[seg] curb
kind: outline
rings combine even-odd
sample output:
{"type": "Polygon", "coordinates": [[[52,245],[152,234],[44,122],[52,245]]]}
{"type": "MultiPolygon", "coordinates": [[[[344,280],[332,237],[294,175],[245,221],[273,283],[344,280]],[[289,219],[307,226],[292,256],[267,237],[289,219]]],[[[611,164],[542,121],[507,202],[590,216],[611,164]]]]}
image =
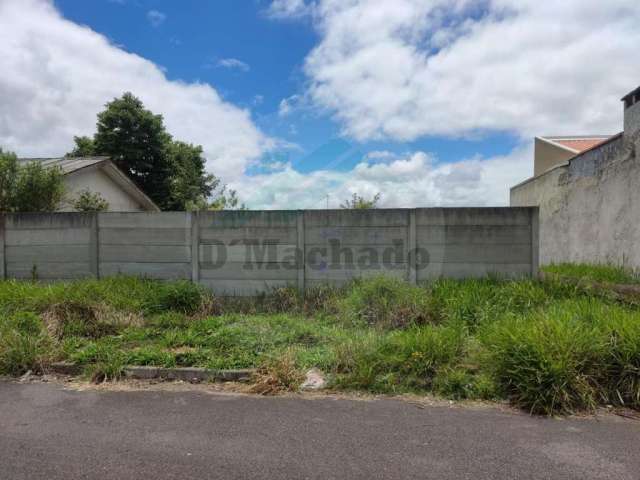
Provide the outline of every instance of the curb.
{"type": "Polygon", "coordinates": [[[83,370],[82,366],[78,364],[70,362],[66,362],[58,362],[52,363],[49,367],[50,371],[57,374],[64,375],[76,376],[81,374],[83,370]]]}
{"type": "MultiPolygon", "coordinates": [[[[190,382],[245,382],[249,381],[255,372],[255,369],[211,370],[203,368],[191,367],[167,368],[148,366],[129,366],[124,368],[124,373],[125,377],[133,379],[144,379],[148,380],[153,379],[178,380],[190,382]]],[[[55,374],[75,376],[82,374],[83,369],[82,365],[70,362],[55,362],[50,365],[49,370],[55,374]]]]}
{"type": "Polygon", "coordinates": [[[125,368],[124,373],[127,378],[140,379],[152,379],[181,380],[189,382],[226,382],[230,381],[239,382],[244,382],[249,381],[255,370],[251,369],[225,370],[211,370],[203,368],[190,367],[176,368],[167,368],[148,366],[131,366],[125,368]]]}

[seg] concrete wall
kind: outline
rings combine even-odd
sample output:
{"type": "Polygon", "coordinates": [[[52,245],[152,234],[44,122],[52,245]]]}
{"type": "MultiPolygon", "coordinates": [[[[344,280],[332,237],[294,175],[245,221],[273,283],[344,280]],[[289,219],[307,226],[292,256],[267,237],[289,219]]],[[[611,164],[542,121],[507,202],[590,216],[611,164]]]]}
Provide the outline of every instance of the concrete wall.
{"type": "MultiPolygon", "coordinates": [[[[101,194],[104,199],[109,203],[109,211],[118,212],[140,212],[146,210],[106,173],[102,169],[96,168],[88,168],[71,173],[64,176],[64,181],[67,192],[68,200],[75,199],[80,192],[87,189],[92,192],[101,194]]],[[[66,203],[60,211],[73,211],[72,205],[66,203]]]]}
{"type": "Polygon", "coordinates": [[[266,211],[127,213],[80,214],[76,213],[5,215],[1,223],[0,248],[2,275],[7,278],[51,280],[111,276],[119,274],[138,275],[161,279],[192,279],[223,295],[252,295],[278,286],[293,285],[300,289],[322,284],[341,285],[353,278],[377,274],[391,275],[415,283],[442,277],[463,278],[496,274],[508,277],[530,276],[538,271],[538,216],[536,208],[454,208],[435,209],[266,211]]]}
{"type": "Polygon", "coordinates": [[[559,262],[616,263],[638,268],[640,263],[640,162],[636,152],[640,151],[639,137],[629,137],[625,133],[601,147],[574,158],[567,166],[557,168],[541,176],[520,184],[511,190],[511,206],[540,206],[540,264],[559,262]]]}

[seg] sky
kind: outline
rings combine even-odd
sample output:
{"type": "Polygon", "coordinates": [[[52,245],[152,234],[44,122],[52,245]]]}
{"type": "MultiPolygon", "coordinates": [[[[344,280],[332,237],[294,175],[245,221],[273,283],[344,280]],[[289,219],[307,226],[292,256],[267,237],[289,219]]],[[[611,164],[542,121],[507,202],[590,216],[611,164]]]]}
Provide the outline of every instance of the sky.
{"type": "Polygon", "coordinates": [[[270,209],[334,208],[355,193],[369,198],[380,192],[382,207],[479,206],[508,205],[509,187],[533,175],[533,137],[539,135],[612,134],[622,130],[621,96],[640,85],[640,62],[636,62],[640,35],[640,7],[632,0],[565,0],[556,3],[533,0],[165,0],[0,0],[0,147],[27,157],[62,156],[71,149],[74,135],[92,135],[97,113],[112,99],[130,90],[152,111],[163,114],[168,131],[177,139],[203,145],[208,169],[236,191],[247,207],[270,209]]]}

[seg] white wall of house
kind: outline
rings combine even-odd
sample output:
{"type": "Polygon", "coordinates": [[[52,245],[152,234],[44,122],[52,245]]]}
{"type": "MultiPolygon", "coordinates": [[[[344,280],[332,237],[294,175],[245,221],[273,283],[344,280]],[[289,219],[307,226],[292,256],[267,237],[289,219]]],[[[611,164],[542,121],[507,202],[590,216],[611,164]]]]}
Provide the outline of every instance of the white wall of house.
{"type": "Polygon", "coordinates": [[[60,211],[73,211],[70,201],[75,198],[81,192],[87,189],[95,193],[100,193],[105,200],[109,203],[108,211],[117,212],[138,212],[146,210],[141,205],[107,174],[102,169],[96,168],[88,168],[64,175],[64,181],[66,189],[67,200],[60,211]]]}

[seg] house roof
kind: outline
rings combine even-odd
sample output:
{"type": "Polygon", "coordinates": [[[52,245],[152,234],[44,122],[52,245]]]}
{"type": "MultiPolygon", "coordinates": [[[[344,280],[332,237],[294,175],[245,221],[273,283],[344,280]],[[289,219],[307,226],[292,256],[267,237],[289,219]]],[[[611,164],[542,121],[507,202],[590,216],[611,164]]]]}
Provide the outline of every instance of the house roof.
{"type": "Polygon", "coordinates": [[[89,167],[103,163],[111,160],[106,156],[96,156],[94,157],[73,157],[51,158],[22,158],[18,160],[22,163],[27,163],[36,161],[42,163],[43,166],[48,167],[59,167],[65,175],[89,167]]]}
{"type": "Polygon", "coordinates": [[[611,138],[611,135],[591,135],[589,136],[550,136],[538,137],[543,140],[560,147],[568,151],[577,155],[593,148],[605,142],[611,138]]]}
{"type": "Polygon", "coordinates": [[[106,156],[94,156],[92,157],[73,157],[51,158],[21,158],[18,162],[27,163],[36,161],[41,163],[46,167],[59,167],[62,171],[64,175],[69,175],[85,169],[100,169],[104,172],[117,184],[143,207],[149,211],[160,211],[160,209],[137,185],[106,156]]]}

